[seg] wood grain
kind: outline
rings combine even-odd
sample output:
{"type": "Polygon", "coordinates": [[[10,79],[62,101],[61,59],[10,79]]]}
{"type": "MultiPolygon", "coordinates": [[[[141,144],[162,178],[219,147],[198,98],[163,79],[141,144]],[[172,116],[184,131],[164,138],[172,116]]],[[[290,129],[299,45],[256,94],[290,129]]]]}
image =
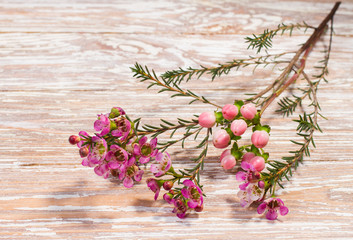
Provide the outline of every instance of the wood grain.
{"type": "MultiPolygon", "coordinates": [[[[78,151],[67,143],[68,136],[81,130],[92,132],[96,114],[107,112],[113,106],[121,106],[134,118],[143,117],[145,123],[156,122],[161,118],[173,121],[178,117],[189,118],[203,111],[213,109],[201,103],[186,106],[187,99],[169,99],[167,94],[157,94],[157,89],[146,91],[146,84],[136,82],[129,69],[137,61],[153,68],[159,73],[179,67],[204,65],[211,66],[236,58],[255,54],[244,44],[244,37],[265,28],[272,28],[282,22],[305,22],[317,26],[333,6],[333,1],[250,1],[174,1],[136,1],[129,3],[122,1],[0,1],[0,213],[0,239],[159,239],[163,238],[182,239],[312,239],[353,239],[353,187],[353,152],[351,137],[353,133],[352,106],[353,2],[343,2],[335,18],[335,33],[329,68],[329,83],[320,85],[319,96],[322,112],[329,120],[319,120],[324,133],[316,135],[317,149],[313,149],[311,158],[306,159],[284,190],[278,192],[291,211],[288,215],[275,222],[270,222],[256,213],[256,209],[242,209],[236,196],[238,185],[235,179],[235,171],[224,172],[218,164],[219,150],[211,148],[202,178],[207,196],[203,213],[191,214],[184,221],[176,218],[168,205],[161,200],[153,201],[153,193],[147,189],[144,182],[150,174],[145,175],[141,184],[137,184],[131,189],[126,189],[115,179],[105,180],[95,175],[92,169],[81,166],[78,151]]],[[[264,88],[279,71],[268,69],[259,69],[253,74],[251,69],[232,73],[211,83],[207,76],[183,85],[222,105],[264,88]]],[[[294,147],[288,140],[295,136],[295,124],[289,119],[283,119],[274,113],[275,105],[268,109],[264,121],[272,125],[271,140],[267,148],[273,159],[278,159],[294,147]]],[[[299,44],[305,42],[308,36],[300,33],[290,38],[286,36],[275,39],[273,53],[297,50],[299,44]]],[[[170,150],[176,169],[188,162],[188,158],[198,154],[191,148],[182,152],[177,145],[170,150]]],[[[310,69],[321,58],[324,45],[321,41],[310,56],[309,65],[310,69]]]]}

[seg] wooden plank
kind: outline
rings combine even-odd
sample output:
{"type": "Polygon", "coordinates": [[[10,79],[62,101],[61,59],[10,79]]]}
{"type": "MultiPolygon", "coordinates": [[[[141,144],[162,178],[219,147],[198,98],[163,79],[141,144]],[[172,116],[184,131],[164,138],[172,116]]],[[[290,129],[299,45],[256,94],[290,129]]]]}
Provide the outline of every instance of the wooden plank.
{"type": "MultiPolygon", "coordinates": [[[[172,208],[161,200],[153,201],[153,193],[146,188],[145,181],[151,174],[145,175],[141,183],[127,190],[117,180],[98,177],[88,168],[81,166],[77,149],[68,145],[67,136],[80,130],[92,132],[97,113],[104,113],[114,106],[121,106],[133,117],[143,117],[145,122],[157,122],[161,117],[173,122],[178,117],[189,118],[206,110],[214,109],[199,102],[189,106],[186,99],[169,99],[167,94],[156,94],[156,90],[145,91],[146,84],[136,82],[129,69],[136,61],[155,68],[158,73],[178,67],[205,65],[209,66],[238,57],[245,57],[254,52],[245,49],[244,37],[251,32],[276,25],[282,21],[296,22],[309,19],[316,25],[333,5],[331,1],[321,2],[288,1],[284,2],[254,1],[250,7],[247,1],[225,2],[200,1],[189,3],[185,1],[158,1],[153,4],[137,1],[132,4],[109,1],[85,1],[60,1],[60,5],[52,2],[1,1],[0,7],[0,171],[1,194],[0,199],[0,239],[91,239],[95,238],[116,239],[159,239],[168,237],[175,239],[242,239],[327,238],[334,239],[353,238],[353,206],[352,202],[353,152],[350,137],[353,133],[351,98],[353,88],[351,58],[353,51],[352,28],[353,3],[344,2],[335,19],[335,35],[329,67],[329,83],[320,85],[319,96],[322,112],[329,120],[319,120],[324,133],[316,136],[317,149],[313,149],[311,158],[306,160],[280,194],[291,212],[278,221],[270,222],[257,214],[255,208],[242,209],[236,196],[238,185],[235,179],[235,170],[224,172],[218,162],[219,151],[211,147],[202,179],[207,196],[203,213],[193,214],[181,221],[171,213],[172,208]],[[167,17],[173,21],[160,21],[167,17]]],[[[264,88],[267,82],[274,78],[278,70],[258,69],[253,76],[251,68],[211,82],[207,77],[182,85],[222,105],[264,88]]],[[[289,119],[283,119],[275,114],[273,107],[268,109],[264,121],[272,125],[271,140],[266,148],[274,159],[278,159],[288,150],[294,149],[288,140],[294,136],[295,124],[289,119]]],[[[302,34],[289,38],[275,39],[273,52],[296,50],[307,37],[302,34]]],[[[181,152],[179,145],[170,149],[175,169],[182,167],[189,158],[198,154],[191,148],[181,152]]],[[[309,68],[321,58],[322,42],[310,56],[309,68]]]]}

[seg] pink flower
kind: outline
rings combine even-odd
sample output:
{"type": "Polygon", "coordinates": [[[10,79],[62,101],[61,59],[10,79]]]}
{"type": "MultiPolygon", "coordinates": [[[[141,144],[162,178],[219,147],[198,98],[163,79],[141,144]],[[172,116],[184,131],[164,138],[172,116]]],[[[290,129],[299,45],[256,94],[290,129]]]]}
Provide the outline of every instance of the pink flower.
{"type": "Polygon", "coordinates": [[[108,160],[108,164],[109,168],[113,169],[117,169],[121,167],[122,165],[123,164],[127,162],[128,158],[128,154],[126,150],[117,145],[111,145],[110,150],[107,154],[106,157],[107,162],[108,160]]]}
{"type": "Polygon", "coordinates": [[[226,104],[222,109],[222,113],[223,117],[227,120],[232,120],[237,116],[238,112],[238,107],[237,107],[234,105],[230,104],[226,104]]]}
{"type": "Polygon", "coordinates": [[[170,156],[167,152],[163,153],[159,152],[156,156],[156,161],[160,164],[152,164],[150,168],[151,172],[157,177],[159,177],[163,175],[170,169],[171,165],[171,161],[170,156]]]}
{"type": "Polygon", "coordinates": [[[253,132],[252,137],[251,135],[251,140],[255,147],[260,148],[264,148],[267,144],[269,140],[269,135],[266,131],[262,130],[263,131],[257,131],[253,132]]]}
{"type": "Polygon", "coordinates": [[[108,178],[110,172],[109,169],[108,165],[105,163],[97,165],[94,169],[95,173],[99,176],[103,176],[105,179],[108,178]]]}
{"type": "Polygon", "coordinates": [[[105,158],[107,151],[107,145],[106,141],[102,138],[95,136],[93,136],[92,139],[92,145],[90,151],[90,152],[87,157],[88,160],[93,164],[97,164],[103,162],[103,161],[105,158]]]}
{"type": "Polygon", "coordinates": [[[210,112],[203,112],[199,117],[198,119],[199,123],[202,127],[208,128],[212,128],[215,124],[216,120],[215,114],[210,112]]]}
{"type": "Polygon", "coordinates": [[[226,130],[223,129],[219,129],[213,136],[213,143],[216,148],[226,148],[230,143],[230,137],[226,130]]]}
{"type": "Polygon", "coordinates": [[[245,119],[252,120],[255,116],[257,112],[255,105],[251,103],[250,103],[243,105],[240,109],[241,114],[242,114],[245,119]]]}
{"type": "Polygon", "coordinates": [[[103,136],[109,133],[110,131],[110,120],[106,115],[100,114],[102,115],[98,115],[98,121],[97,119],[94,123],[94,129],[97,131],[102,131],[98,134],[97,135],[99,136],[103,136]]]}
{"type": "Polygon", "coordinates": [[[256,170],[256,171],[261,172],[265,167],[265,162],[264,158],[263,158],[259,156],[256,156],[250,160],[250,164],[252,164],[256,170]]]}
{"type": "Polygon", "coordinates": [[[268,220],[273,220],[277,219],[278,215],[277,212],[279,209],[280,215],[284,216],[285,215],[289,212],[288,208],[285,206],[284,205],[283,201],[279,198],[270,198],[269,201],[261,203],[258,207],[257,210],[258,214],[261,214],[265,212],[265,210],[268,210],[266,217],[268,220]]]}
{"type": "Polygon", "coordinates": [[[248,127],[246,122],[244,120],[240,119],[238,120],[234,120],[231,125],[231,130],[235,136],[241,136],[246,131],[247,127],[248,127]]]}
{"type": "Polygon", "coordinates": [[[260,177],[260,175],[256,170],[253,165],[247,162],[243,161],[241,164],[242,169],[246,171],[241,171],[237,172],[236,176],[236,180],[239,181],[243,181],[245,182],[238,187],[242,190],[246,190],[247,186],[251,183],[256,183],[259,181],[260,177]]]}
{"type": "Polygon", "coordinates": [[[147,144],[147,137],[145,136],[139,140],[139,143],[134,145],[134,153],[136,156],[140,156],[139,162],[142,164],[144,164],[150,161],[150,158],[156,156],[157,152],[158,154],[158,149],[156,149],[157,142],[157,138],[152,139],[149,144],[148,142],[147,144]]]}
{"type": "Polygon", "coordinates": [[[121,166],[120,170],[119,179],[122,180],[123,180],[123,184],[126,188],[130,188],[133,187],[134,182],[133,179],[138,182],[141,181],[144,171],[139,169],[140,168],[136,165],[135,164],[135,159],[136,158],[132,157],[127,161],[127,163],[121,166]]]}
{"type": "MultiPolygon", "coordinates": [[[[264,192],[264,188],[262,185],[255,183],[251,183],[243,190],[239,190],[238,194],[236,195],[239,197],[240,201],[240,205],[245,208],[250,206],[252,202],[260,200],[263,196],[264,192]]],[[[260,180],[259,184],[261,182],[260,180]]]]}
{"type": "Polygon", "coordinates": [[[158,196],[160,192],[161,185],[160,184],[157,180],[152,178],[148,178],[146,181],[147,185],[150,189],[152,191],[155,193],[154,200],[157,200],[158,196]]]}
{"type": "Polygon", "coordinates": [[[122,115],[125,115],[125,112],[122,108],[118,107],[113,107],[111,110],[110,115],[109,113],[109,118],[114,118],[118,117],[122,115]]]}
{"type": "Polygon", "coordinates": [[[187,203],[188,207],[192,208],[201,207],[203,203],[203,198],[201,189],[190,180],[184,180],[183,184],[186,186],[182,189],[181,188],[181,192],[184,198],[188,199],[187,203]]]}
{"type": "Polygon", "coordinates": [[[173,203],[174,207],[173,211],[171,212],[176,213],[177,217],[181,218],[181,219],[185,218],[186,214],[186,212],[188,209],[184,201],[180,199],[172,199],[171,203],[173,203]]]}
{"type": "Polygon", "coordinates": [[[116,137],[121,137],[120,139],[121,141],[125,141],[129,135],[129,134],[131,130],[131,125],[130,121],[123,117],[118,117],[120,118],[114,119],[114,120],[116,127],[116,129],[111,132],[112,135],[116,137]]]}

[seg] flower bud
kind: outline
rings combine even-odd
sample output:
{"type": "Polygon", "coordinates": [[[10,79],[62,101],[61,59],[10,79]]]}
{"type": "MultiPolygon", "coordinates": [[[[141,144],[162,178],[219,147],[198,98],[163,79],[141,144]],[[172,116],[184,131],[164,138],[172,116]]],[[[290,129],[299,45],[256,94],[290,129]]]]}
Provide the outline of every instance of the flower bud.
{"type": "Polygon", "coordinates": [[[240,111],[242,115],[245,119],[252,120],[255,116],[257,112],[255,105],[251,103],[250,103],[243,105],[240,109],[240,111]]]}
{"type": "Polygon", "coordinates": [[[265,162],[264,158],[260,157],[261,156],[257,156],[255,157],[250,160],[250,164],[252,164],[256,170],[256,171],[261,172],[265,167],[265,162]]]}
{"type": "Polygon", "coordinates": [[[238,120],[234,120],[231,125],[231,131],[232,131],[234,135],[239,136],[240,136],[245,132],[247,128],[247,124],[244,120],[240,119],[238,120]]]}
{"type": "Polygon", "coordinates": [[[214,113],[208,112],[203,112],[199,117],[198,119],[199,123],[202,127],[208,128],[212,128],[215,124],[216,122],[216,118],[214,113]]]}
{"type": "Polygon", "coordinates": [[[166,190],[170,190],[173,186],[174,183],[171,181],[167,181],[163,183],[163,188],[166,190]]]}
{"type": "Polygon", "coordinates": [[[81,141],[80,137],[75,135],[71,135],[69,138],[69,140],[70,144],[74,145],[81,141]]]}
{"type": "Polygon", "coordinates": [[[226,157],[226,156],[231,154],[231,150],[229,149],[227,149],[223,151],[220,157],[219,161],[221,162],[224,157],[226,157]]]}
{"type": "Polygon", "coordinates": [[[255,154],[252,152],[248,152],[244,154],[242,160],[242,161],[249,162],[250,164],[250,160],[254,157],[255,157],[255,154]]]}
{"type": "Polygon", "coordinates": [[[230,137],[226,130],[222,129],[219,129],[213,136],[213,143],[216,148],[225,148],[229,145],[230,141],[230,137]]]}
{"type": "Polygon", "coordinates": [[[86,147],[82,147],[79,149],[79,153],[81,157],[81,158],[86,157],[89,153],[89,149],[86,147]]]}
{"type": "Polygon", "coordinates": [[[166,202],[170,204],[172,202],[173,196],[173,195],[169,193],[165,193],[163,196],[163,198],[166,202]]]}
{"type": "Polygon", "coordinates": [[[266,188],[265,187],[265,182],[261,180],[261,181],[258,182],[258,187],[262,189],[266,188]]]}
{"type": "Polygon", "coordinates": [[[230,104],[226,104],[222,109],[222,113],[224,118],[228,120],[232,120],[237,116],[238,112],[238,108],[234,105],[230,104]]]}
{"type": "Polygon", "coordinates": [[[235,157],[231,155],[228,155],[224,157],[221,162],[221,166],[226,170],[231,169],[236,165],[236,161],[235,157]]]}
{"type": "Polygon", "coordinates": [[[269,140],[269,135],[266,131],[262,130],[263,131],[257,131],[253,132],[252,137],[251,135],[251,140],[255,147],[260,148],[264,148],[267,144],[269,140]]]}
{"type": "Polygon", "coordinates": [[[195,209],[196,212],[200,212],[203,211],[203,203],[201,206],[197,206],[195,209]]]}

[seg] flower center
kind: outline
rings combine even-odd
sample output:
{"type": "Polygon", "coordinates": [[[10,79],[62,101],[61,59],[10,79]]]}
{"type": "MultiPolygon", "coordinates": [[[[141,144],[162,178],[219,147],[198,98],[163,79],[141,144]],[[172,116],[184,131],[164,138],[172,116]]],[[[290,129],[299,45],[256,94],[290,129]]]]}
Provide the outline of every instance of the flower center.
{"type": "Polygon", "coordinates": [[[152,150],[150,144],[147,143],[143,145],[141,149],[141,152],[143,156],[149,156],[152,152],[152,150]]]}
{"type": "Polygon", "coordinates": [[[116,151],[114,155],[117,161],[122,162],[125,160],[125,157],[122,151],[120,149],[116,151]]]}

